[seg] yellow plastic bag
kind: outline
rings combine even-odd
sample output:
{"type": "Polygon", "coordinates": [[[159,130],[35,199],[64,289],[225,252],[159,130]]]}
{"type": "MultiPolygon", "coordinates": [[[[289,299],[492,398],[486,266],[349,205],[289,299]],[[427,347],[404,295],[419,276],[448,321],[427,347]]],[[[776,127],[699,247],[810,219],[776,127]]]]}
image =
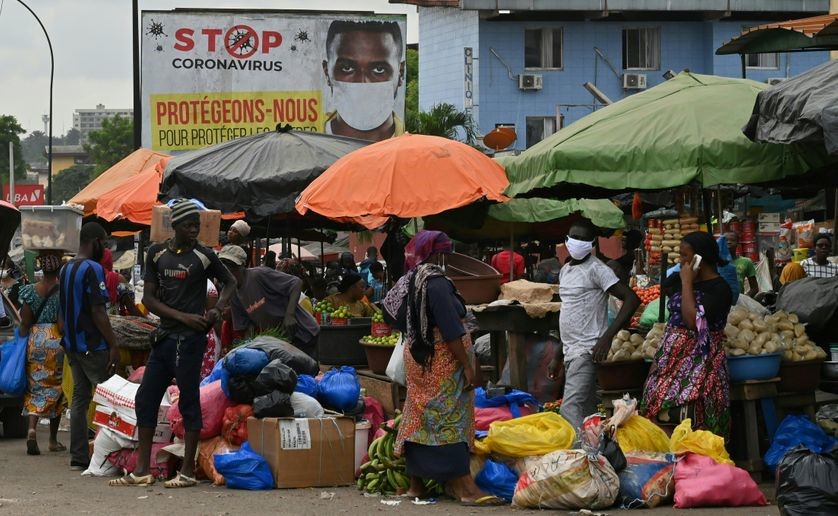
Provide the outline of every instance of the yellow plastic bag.
{"type": "Polygon", "coordinates": [[[666,453],[670,451],[670,442],[669,438],[663,430],[647,418],[638,415],[634,415],[628,419],[620,426],[616,429],[616,440],[624,453],[637,451],[666,453]]]}
{"type": "Polygon", "coordinates": [[[543,412],[505,421],[491,423],[487,438],[475,442],[475,452],[485,455],[492,453],[518,458],[545,455],[553,451],[569,449],[575,438],[575,431],[563,417],[553,412],[543,412]]]}
{"type": "Polygon", "coordinates": [[[673,453],[683,453],[690,452],[709,457],[713,459],[720,464],[734,464],[725,448],[724,441],[722,437],[716,435],[709,431],[703,430],[691,431],[691,419],[685,419],[674,430],[670,439],[670,446],[673,453]]]}

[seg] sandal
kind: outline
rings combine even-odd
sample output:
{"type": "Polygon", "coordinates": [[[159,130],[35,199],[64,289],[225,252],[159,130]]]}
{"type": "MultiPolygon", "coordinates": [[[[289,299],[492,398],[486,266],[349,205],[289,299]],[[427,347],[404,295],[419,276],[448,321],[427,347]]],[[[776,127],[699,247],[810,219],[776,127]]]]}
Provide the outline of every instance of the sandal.
{"type": "Polygon", "coordinates": [[[496,496],[491,495],[487,495],[472,501],[465,501],[461,502],[461,506],[472,507],[478,507],[480,506],[493,507],[506,505],[506,502],[502,499],[496,496]]]}
{"type": "Polygon", "coordinates": [[[50,445],[49,447],[49,451],[52,452],[61,452],[66,451],[66,446],[59,442],[58,442],[54,445],[50,445]]]}
{"type": "Polygon", "coordinates": [[[196,479],[182,474],[183,473],[178,472],[175,478],[167,481],[164,483],[164,487],[169,488],[183,488],[196,486],[198,483],[196,479]]]}
{"type": "Polygon", "coordinates": [[[143,476],[135,476],[132,472],[123,477],[109,481],[108,486],[136,486],[145,487],[152,486],[156,481],[155,477],[150,474],[143,476]]]}
{"type": "Polygon", "coordinates": [[[28,455],[35,456],[40,455],[40,451],[38,445],[37,440],[33,438],[29,438],[26,442],[27,452],[28,455]]]}

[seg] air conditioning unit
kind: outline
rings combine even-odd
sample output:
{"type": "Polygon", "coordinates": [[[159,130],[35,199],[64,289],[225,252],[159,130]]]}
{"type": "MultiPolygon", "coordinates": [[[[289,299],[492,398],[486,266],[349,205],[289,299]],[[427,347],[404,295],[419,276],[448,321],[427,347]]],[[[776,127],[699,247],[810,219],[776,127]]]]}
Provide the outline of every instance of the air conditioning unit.
{"type": "Polygon", "coordinates": [[[782,77],[776,77],[774,78],[767,78],[765,82],[770,85],[775,85],[780,83],[786,80],[786,78],[782,77]]]}
{"type": "Polygon", "coordinates": [[[543,86],[543,76],[536,74],[522,74],[518,76],[518,86],[520,90],[541,90],[543,86]]]}
{"type": "Polygon", "coordinates": [[[626,89],[641,90],[647,88],[647,74],[631,73],[624,73],[623,76],[623,88],[626,89]]]}

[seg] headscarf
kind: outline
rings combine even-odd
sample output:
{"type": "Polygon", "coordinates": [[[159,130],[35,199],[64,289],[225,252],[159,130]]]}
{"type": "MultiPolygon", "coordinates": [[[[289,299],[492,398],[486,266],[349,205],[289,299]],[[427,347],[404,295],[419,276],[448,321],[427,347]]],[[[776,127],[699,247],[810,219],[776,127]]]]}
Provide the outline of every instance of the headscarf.
{"type": "Polygon", "coordinates": [[[424,230],[418,233],[410,240],[405,248],[405,267],[410,270],[425,262],[430,256],[436,253],[452,253],[453,246],[449,237],[444,232],[424,230]]]}
{"type": "Polygon", "coordinates": [[[251,227],[246,221],[242,220],[237,220],[231,225],[231,229],[234,229],[240,235],[245,238],[249,235],[251,231],[251,227]]]}
{"type": "Polygon", "coordinates": [[[789,262],[782,270],[779,279],[781,285],[785,285],[791,282],[805,278],[806,274],[802,266],[796,262],[789,262]]]}
{"type": "Polygon", "coordinates": [[[278,260],[276,266],[276,270],[284,273],[300,277],[304,274],[304,270],[298,261],[294,258],[283,258],[278,260]]]}
{"type": "Polygon", "coordinates": [[[106,248],[103,253],[102,258],[99,263],[107,271],[113,271],[113,255],[110,249],[106,248]]]}
{"type": "Polygon", "coordinates": [[[110,302],[113,306],[117,302],[118,296],[119,274],[113,271],[113,256],[111,250],[105,247],[102,258],[99,262],[105,271],[105,281],[106,289],[109,295],[110,302]]]}
{"type": "Polygon", "coordinates": [[[356,272],[352,271],[345,271],[339,285],[339,293],[345,293],[354,285],[363,279],[361,275],[356,272]]]}

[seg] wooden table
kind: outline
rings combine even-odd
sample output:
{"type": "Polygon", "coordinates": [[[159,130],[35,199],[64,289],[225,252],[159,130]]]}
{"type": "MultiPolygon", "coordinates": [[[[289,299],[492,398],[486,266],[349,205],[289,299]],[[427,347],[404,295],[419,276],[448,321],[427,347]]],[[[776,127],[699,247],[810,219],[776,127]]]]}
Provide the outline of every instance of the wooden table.
{"type": "Polygon", "coordinates": [[[527,334],[538,333],[546,333],[550,331],[559,331],[559,312],[549,312],[542,318],[531,318],[521,305],[501,305],[488,307],[482,311],[473,311],[481,330],[489,332],[493,362],[496,368],[497,381],[500,377],[508,356],[510,371],[510,383],[512,387],[527,392],[529,391],[527,372],[527,357],[525,347],[527,334]],[[504,332],[506,337],[506,346],[503,346],[504,332]]]}
{"type": "Polygon", "coordinates": [[[759,423],[757,416],[757,403],[760,403],[763,410],[764,422],[769,439],[773,438],[773,432],[776,425],[776,417],[774,413],[774,405],[778,394],[777,389],[780,379],[775,377],[773,379],[757,381],[755,380],[731,384],[730,391],[730,402],[741,402],[744,411],[743,432],[736,432],[735,424],[731,425],[734,442],[740,446],[735,447],[739,450],[744,443],[745,458],[735,461],[737,466],[748,471],[756,481],[760,481],[764,466],[760,449],[759,423]]]}

